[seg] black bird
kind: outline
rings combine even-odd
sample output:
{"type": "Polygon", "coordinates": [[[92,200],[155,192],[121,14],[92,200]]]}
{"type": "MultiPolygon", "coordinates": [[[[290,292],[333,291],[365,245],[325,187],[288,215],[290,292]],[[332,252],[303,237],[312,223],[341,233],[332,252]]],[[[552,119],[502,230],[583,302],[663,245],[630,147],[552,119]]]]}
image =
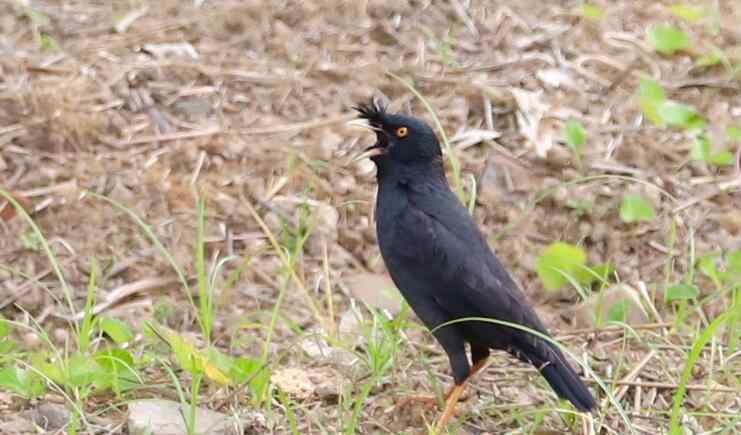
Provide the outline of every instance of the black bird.
{"type": "Polygon", "coordinates": [[[377,142],[366,150],[364,155],[370,157],[377,167],[376,231],[381,254],[392,279],[408,303],[444,349],[449,358],[455,384],[447,395],[445,409],[435,425],[438,433],[444,428],[462,392],[465,381],[484,365],[491,349],[505,350],[521,360],[533,364],[547,381],[559,397],[569,400],[579,411],[591,411],[596,405],[594,398],[558,348],[547,341],[531,333],[508,326],[479,321],[468,321],[440,326],[456,319],[476,317],[515,323],[547,335],[547,330],[511,277],[495,256],[472,217],[451,190],[445,176],[440,145],[432,129],[425,123],[413,117],[385,112],[385,108],[373,102],[353,107],[377,135],[377,142]],[[472,366],[465,352],[465,343],[470,345],[472,366]]]}

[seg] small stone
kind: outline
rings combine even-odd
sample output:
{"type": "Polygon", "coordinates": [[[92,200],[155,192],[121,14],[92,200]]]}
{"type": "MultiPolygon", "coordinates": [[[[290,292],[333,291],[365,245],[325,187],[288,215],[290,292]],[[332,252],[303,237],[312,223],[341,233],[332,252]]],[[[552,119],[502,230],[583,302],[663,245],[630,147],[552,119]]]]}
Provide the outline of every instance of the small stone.
{"type": "Polygon", "coordinates": [[[299,399],[306,399],[315,393],[315,385],[309,378],[308,373],[304,370],[297,368],[285,368],[272,373],[270,382],[279,388],[292,398],[299,399]]]}
{"type": "Polygon", "coordinates": [[[49,432],[57,431],[63,428],[68,424],[70,417],[69,411],[62,405],[50,403],[40,403],[35,409],[21,413],[25,418],[31,421],[37,426],[49,432]]]}
{"type": "MultiPolygon", "coordinates": [[[[189,415],[190,409],[177,402],[158,399],[145,399],[129,403],[129,414],[128,421],[129,435],[183,435],[188,433],[183,417],[183,415],[189,415]]],[[[236,435],[242,433],[241,428],[250,430],[244,433],[261,433],[260,431],[265,429],[264,417],[253,414],[237,417],[201,408],[196,410],[195,427],[195,433],[199,435],[236,435]]]]}
{"type": "Polygon", "coordinates": [[[26,348],[33,349],[38,348],[41,343],[41,341],[37,333],[33,332],[29,332],[23,335],[23,341],[26,348]]]}
{"type": "Polygon", "coordinates": [[[322,135],[319,148],[320,153],[320,157],[325,160],[329,160],[333,158],[334,153],[336,152],[340,145],[343,141],[343,137],[334,132],[330,130],[325,130],[322,135]]]}

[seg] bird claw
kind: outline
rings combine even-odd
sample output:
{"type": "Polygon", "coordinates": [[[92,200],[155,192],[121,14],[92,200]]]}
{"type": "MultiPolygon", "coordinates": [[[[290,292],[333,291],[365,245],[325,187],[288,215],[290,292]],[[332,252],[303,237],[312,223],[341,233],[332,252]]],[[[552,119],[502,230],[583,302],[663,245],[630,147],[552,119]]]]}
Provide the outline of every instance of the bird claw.
{"type": "Polygon", "coordinates": [[[414,403],[420,403],[423,407],[428,408],[433,408],[438,406],[439,404],[437,397],[428,395],[410,395],[399,398],[395,405],[396,408],[403,408],[409,406],[414,403]]]}

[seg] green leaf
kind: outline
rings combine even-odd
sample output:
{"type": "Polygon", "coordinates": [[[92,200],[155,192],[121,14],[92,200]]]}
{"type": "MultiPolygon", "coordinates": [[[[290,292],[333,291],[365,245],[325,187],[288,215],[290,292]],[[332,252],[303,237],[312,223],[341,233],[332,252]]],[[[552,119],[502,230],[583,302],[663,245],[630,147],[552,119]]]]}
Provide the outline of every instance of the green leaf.
{"type": "Polygon", "coordinates": [[[113,340],[116,344],[122,344],[133,340],[134,334],[125,322],[114,318],[107,317],[99,318],[99,328],[113,340]]]}
{"type": "Polygon", "coordinates": [[[67,385],[74,387],[83,387],[88,386],[101,379],[105,378],[106,374],[102,367],[94,359],[82,354],[76,354],[69,359],[67,363],[68,372],[67,381],[67,385]]]}
{"type": "Polygon", "coordinates": [[[673,26],[668,24],[659,24],[648,29],[647,34],[647,38],[657,52],[667,55],[671,55],[689,46],[689,38],[685,33],[673,26]]]}
{"type": "Polygon", "coordinates": [[[56,40],[48,34],[43,32],[39,34],[39,47],[41,52],[48,51],[54,49],[58,47],[56,40]]]}
{"type": "Polygon", "coordinates": [[[703,127],[705,122],[696,112],[692,107],[669,100],[665,101],[657,107],[657,113],[666,124],[670,126],[682,127],[689,129],[697,129],[703,127]]]}
{"type": "Polygon", "coordinates": [[[582,16],[589,19],[594,20],[599,20],[601,19],[606,15],[603,9],[595,5],[587,3],[584,3],[577,8],[577,12],[582,16]]]}
{"type": "Polygon", "coordinates": [[[662,127],[664,126],[665,122],[659,114],[658,108],[667,100],[664,92],[660,85],[654,80],[647,78],[640,79],[637,94],[639,101],[639,105],[646,118],[655,125],[662,127]]]}
{"type": "Polygon", "coordinates": [[[572,209],[576,210],[578,215],[588,214],[592,212],[593,207],[593,203],[588,200],[582,200],[576,199],[578,200],[571,200],[567,201],[566,206],[572,209]]]}
{"type": "Polygon", "coordinates": [[[735,157],[729,150],[722,150],[715,153],[711,153],[711,147],[708,138],[701,135],[696,138],[693,144],[690,152],[690,156],[693,160],[704,161],[707,163],[717,166],[724,166],[733,165],[735,161],[735,157]]]}
{"type": "Polygon", "coordinates": [[[116,393],[134,388],[140,385],[138,381],[139,378],[135,370],[134,359],[130,352],[124,349],[116,348],[111,348],[98,352],[95,356],[95,360],[106,373],[105,378],[99,379],[95,386],[102,390],[109,388],[113,388],[116,393]]]}
{"type": "Polygon", "coordinates": [[[64,385],[66,381],[66,377],[61,368],[61,361],[57,360],[53,362],[49,362],[49,358],[43,353],[36,353],[31,356],[31,364],[33,368],[40,372],[46,377],[50,379],[55,383],[60,385],[64,385]]]}
{"type": "Polygon", "coordinates": [[[706,161],[710,153],[710,144],[708,139],[704,136],[699,136],[695,138],[695,139],[690,152],[690,156],[693,160],[706,161]]]}
{"type": "Polygon", "coordinates": [[[45,389],[44,384],[38,375],[29,370],[22,369],[17,367],[9,366],[0,370],[0,390],[6,390],[17,394],[29,399],[43,394],[45,389]]]}
{"type": "Polygon", "coordinates": [[[738,250],[730,252],[726,255],[726,264],[727,270],[734,273],[741,274],[741,250],[738,250]]]}
{"type": "Polygon", "coordinates": [[[0,355],[6,355],[13,351],[16,347],[16,342],[11,339],[8,338],[0,340],[0,355]]]}
{"type": "Polygon", "coordinates": [[[607,315],[607,320],[610,322],[617,322],[624,323],[627,318],[628,309],[630,305],[626,299],[620,299],[614,303],[610,308],[607,315]]]}
{"type": "Polygon", "coordinates": [[[554,291],[560,288],[569,281],[566,278],[563,274],[574,276],[582,270],[586,260],[586,253],[579,247],[563,242],[555,242],[548,246],[536,260],[536,272],[544,287],[548,290],[554,291]]]}
{"type": "Polygon", "coordinates": [[[688,300],[696,298],[699,294],[699,290],[695,286],[687,284],[682,283],[678,283],[668,288],[665,292],[665,296],[664,298],[666,302],[673,301],[688,300]]]}
{"type": "Polygon", "coordinates": [[[727,128],[726,133],[727,137],[732,141],[737,142],[741,142],[741,128],[733,126],[727,128]]]}
{"type": "Polygon", "coordinates": [[[708,157],[707,162],[715,166],[729,166],[735,164],[735,156],[729,150],[723,150],[716,153],[712,154],[708,157]]]}
{"type": "Polygon", "coordinates": [[[572,119],[567,122],[564,131],[564,140],[570,147],[573,151],[578,152],[580,151],[581,147],[585,142],[585,133],[583,128],[580,122],[576,120],[572,119]]]}
{"type": "Polygon", "coordinates": [[[712,254],[706,255],[698,259],[697,264],[698,269],[705,275],[709,278],[715,282],[719,282],[719,271],[717,265],[718,256],[712,254]]]}
{"type": "Polygon", "coordinates": [[[704,7],[688,5],[684,4],[678,4],[670,7],[671,13],[677,17],[681,18],[691,23],[694,23],[706,17],[708,13],[704,7]]]}
{"type": "Polygon", "coordinates": [[[4,339],[9,335],[10,331],[10,325],[7,320],[6,321],[2,315],[0,315],[0,340],[4,339]]]}
{"type": "Polygon", "coordinates": [[[702,56],[696,59],[695,64],[699,67],[710,67],[721,64],[723,61],[723,57],[716,53],[711,53],[702,56]]]}
{"type": "Polygon", "coordinates": [[[593,281],[589,283],[596,282],[601,283],[607,281],[610,277],[615,271],[615,269],[613,265],[609,263],[605,263],[596,265],[591,268],[594,273],[599,277],[599,279],[593,276],[592,275],[593,281]]]}
{"type": "Polygon", "coordinates": [[[249,387],[252,394],[254,403],[260,403],[265,399],[270,377],[270,373],[269,368],[259,360],[246,358],[237,358],[229,372],[229,376],[235,383],[240,384],[249,381],[249,387]]]}
{"type": "Polygon", "coordinates": [[[630,223],[641,221],[651,221],[655,216],[654,210],[650,204],[639,196],[631,195],[625,195],[620,208],[620,217],[623,222],[630,223]]]}
{"type": "Polygon", "coordinates": [[[101,367],[108,369],[118,368],[122,370],[127,367],[134,367],[134,359],[131,353],[125,349],[117,348],[111,348],[99,352],[95,355],[95,359],[101,367]]]}

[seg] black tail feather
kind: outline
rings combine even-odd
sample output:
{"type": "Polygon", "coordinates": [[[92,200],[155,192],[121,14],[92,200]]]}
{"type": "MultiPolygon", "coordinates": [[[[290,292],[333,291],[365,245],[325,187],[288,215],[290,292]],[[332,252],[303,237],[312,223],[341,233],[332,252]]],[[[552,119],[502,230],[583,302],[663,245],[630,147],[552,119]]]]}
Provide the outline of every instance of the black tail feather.
{"type": "Polygon", "coordinates": [[[586,412],[590,411],[596,407],[596,401],[583,382],[562,355],[560,351],[551,349],[549,353],[551,357],[541,367],[540,372],[559,397],[570,401],[579,411],[586,412]]]}

